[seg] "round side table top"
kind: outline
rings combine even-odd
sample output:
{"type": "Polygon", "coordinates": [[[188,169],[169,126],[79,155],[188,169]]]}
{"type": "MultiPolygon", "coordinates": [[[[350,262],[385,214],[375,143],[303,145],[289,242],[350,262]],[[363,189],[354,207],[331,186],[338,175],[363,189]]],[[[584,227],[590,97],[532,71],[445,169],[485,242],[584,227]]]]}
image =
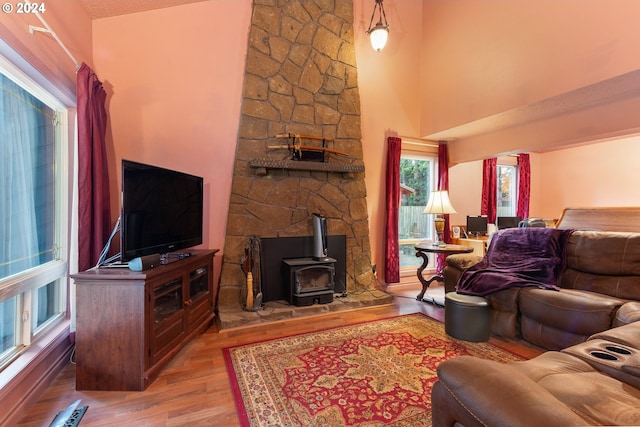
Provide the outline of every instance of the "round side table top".
{"type": "Polygon", "coordinates": [[[468,253],[473,252],[473,248],[470,246],[450,244],[446,244],[445,246],[437,246],[430,242],[426,242],[416,245],[415,244],[415,249],[419,251],[434,253],[445,253],[449,254],[462,253],[468,253]]]}

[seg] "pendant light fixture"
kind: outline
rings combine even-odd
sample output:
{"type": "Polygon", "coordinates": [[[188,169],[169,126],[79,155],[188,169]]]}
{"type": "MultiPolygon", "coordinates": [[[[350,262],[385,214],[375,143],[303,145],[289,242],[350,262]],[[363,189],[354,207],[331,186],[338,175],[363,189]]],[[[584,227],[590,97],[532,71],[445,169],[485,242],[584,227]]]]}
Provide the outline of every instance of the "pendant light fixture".
{"type": "Polygon", "coordinates": [[[365,32],[369,35],[371,44],[374,50],[381,51],[385,47],[388,37],[389,30],[383,5],[383,0],[375,0],[375,4],[369,27],[369,29],[365,32]],[[377,24],[373,28],[372,26],[376,11],[377,10],[379,15],[377,24]]]}

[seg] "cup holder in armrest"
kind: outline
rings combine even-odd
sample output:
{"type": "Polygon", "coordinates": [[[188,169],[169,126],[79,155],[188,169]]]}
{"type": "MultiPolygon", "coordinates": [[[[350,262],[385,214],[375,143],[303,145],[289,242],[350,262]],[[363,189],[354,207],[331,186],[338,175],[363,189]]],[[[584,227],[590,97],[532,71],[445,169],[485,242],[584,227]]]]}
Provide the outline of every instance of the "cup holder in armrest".
{"type": "Polygon", "coordinates": [[[612,352],[623,355],[627,355],[627,356],[632,354],[632,351],[628,349],[615,345],[605,345],[605,349],[612,352]]]}
{"type": "Polygon", "coordinates": [[[579,358],[588,363],[597,370],[609,375],[635,387],[640,389],[640,349],[626,346],[617,343],[596,338],[563,349],[562,352],[570,354],[579,358]]]}
{"type": "Polygon", "coordinates": [[[617,361],[618,357],[613,354],[598,350],[593,350],[595,351],[590,351],[589,354],[594,357],[599,359],[611,361],[617,361]]]}
{"type": "Polygon", "coordinates": [[[593,350],[589,352],[590,355],[596,358],[604,360],[613,361],[617,361],[621,358],[618,356],[630,356],[632,353],[632,351],[623,347],[616,345],[608,344],[604,345],[604,349],[608,351],[597,350],[593,350]]]}
{"type": "Polygon", "coordinates": [[[606,365],[620,370],[623,363],[631,357],[637,356],[640,357],[640,351],[630,348],[620,344],[600,339],[593,339],[567,348],[562,351],[573,355],[579,357],[588,362],[593,362],[602,365],[606,365]]]}

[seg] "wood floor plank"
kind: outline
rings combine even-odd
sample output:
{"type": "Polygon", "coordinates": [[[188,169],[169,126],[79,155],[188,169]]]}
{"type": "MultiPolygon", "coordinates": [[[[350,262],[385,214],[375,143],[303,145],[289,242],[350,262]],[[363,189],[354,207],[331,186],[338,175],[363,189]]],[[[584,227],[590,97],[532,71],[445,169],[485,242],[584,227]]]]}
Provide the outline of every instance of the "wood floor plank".
{"type": "MultiPolygon", "coordinates": [[[[185,347],[165,368],[156,380],[143,392],[75,391],[75,367],[72,363],[65,367],[34,405],[26,413],[17,427],[33,427],[48,426],[57,413],[77,399],[82,399],[81,406],[89,405],[80,427],[97,427],[118,425],[135,426],[216,426],[235,427],[239,423],[223,356],[223,348],[297,334],[411,313],[421,312],[442,321],[444,317],[444,309],[431,304],[419,302],[414,299],[421,287],[415,284],[404,287],[398,286],[387,289],[396,297],[392,305],[325,314],[309,318],[280,321],[267,324],[220,331],[214,325],[185,347]]],[[[540,354],[540,350],[492,338],[493,343],[505,349],[529,358],[540,354]]]]}

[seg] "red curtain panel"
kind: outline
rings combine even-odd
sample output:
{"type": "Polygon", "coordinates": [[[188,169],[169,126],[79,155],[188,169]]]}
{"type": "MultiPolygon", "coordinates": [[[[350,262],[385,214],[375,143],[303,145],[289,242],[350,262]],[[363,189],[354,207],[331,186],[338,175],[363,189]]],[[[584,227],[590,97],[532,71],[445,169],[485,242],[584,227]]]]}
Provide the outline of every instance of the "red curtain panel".
{"type": "Polygon", "coordinates": [[[105,107],[106,93],[101,83],[92,69],[83,63],[77,73],[78,150],[78,246],[79,254],[78,267],[81,272],[92,267],[97,261],[110,233],[110,197],[107,160],[105,142],[107,119],[107,113],[105,107]]]}
{"type": "Polygon", "coordinates": [[[386,186],[386,199],[385,254],[385,266],[384,277],[386,283],[396,283],[400,282],[399,241],[398,230],[400,194],[400,169],[401,147],[401,138],[397,137],[388,137],[387,142],[387,164],[385,184],[386,186]]]}
{"type": "MultiPolygon", "coordinates": [[[[449,172],[448,146],[446,142],[439,142],[438,147],[438,191],[448,191],[449,187],[449,172]]],[[[445,221],[445,226],[443,234],[443,239],[445,243],[451,243],[450,223],[449,214],[443,214],[442,216],[445,221]]],[[[446,254],[438,254],[436,257],[436,268],[438,272],[442,272],[445,266],[446,254]]]]}
{"type": "MultiPolygon", "coordinates": [[[[448,146],[446,142],[440,142],[438,146],[438,191],[449,191],[449,172],[448,146]]],[[[445,227],[443,235],[443,238],[446,243],[451,243],[451,237],[449,219],[449,214],[444,214],[443,217],[445,220],[445,227]]]]}
{"type": "Polygon", "coordinates": [[[496,219],[497,201],[497,158],[491,158],[483,160],[483,178],[482,197],[481,214],[487,216],[487,223],[495,223],[496,219]]]}
{"type": "Polygon", "coordinates": [[[519,187],[518,192],[517,211],[516,215],[523,219],[529,217],[530,189],[530,158],[528,153],[518,154],[519,187]]]}

